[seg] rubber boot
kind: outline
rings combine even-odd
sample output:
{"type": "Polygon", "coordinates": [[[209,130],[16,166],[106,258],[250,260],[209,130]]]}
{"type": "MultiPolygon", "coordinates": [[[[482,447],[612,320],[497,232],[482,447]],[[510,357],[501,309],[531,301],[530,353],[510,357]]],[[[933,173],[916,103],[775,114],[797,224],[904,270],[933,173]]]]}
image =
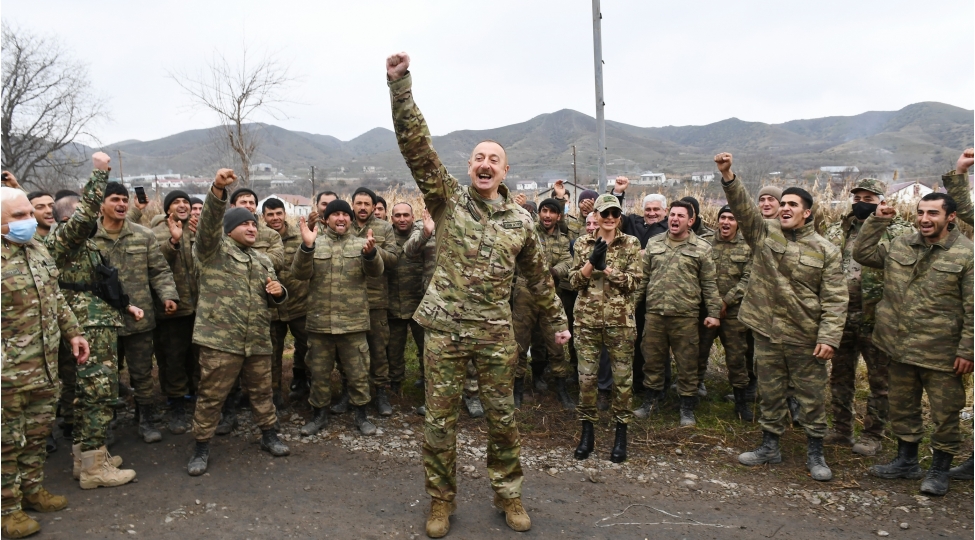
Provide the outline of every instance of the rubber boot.
{"type": "Polygon", "coordinates": [[[218,435],[226,435],[232,433],[237,426],[237,414],[234,396],[228,396],[223,405],[221,417],[215,432],[218,435]]]}
{"type": "Polygon", "coordinates": [[[971,454],[966,460],[956,467],[949,469],[949,478],[956,480],[973,480],[973,457],[971,454]]]}
{"type": "Polygon", "coordinates": [[[328,419],[327,409],[324,407],[313,409],[314,413],[313,418],[299,429],[302,436],[310,436],[318,433],[327,427],[328,419]]]}
{"type": "Polygon", "coordinates": [[[914,479],[920,478],[925,475],[918,462],[918,442],[908,442],[898,439],[898,450],[897,455],[890,463],[873,465],[869,470],[872,475],[886,479],[897,479],[901,478],[914,479]]]}
{"type": "Polygon", "coordinates": [[[20,509],[8,515],[3,515],[0,521],[0,530],[3,538],[23,538],[35,534],[40,531],[40,524],[20,509]]]}
{"type": "Polygon", "coordinates": [[[138,409],[140,413],[138,428],[138,433],[146,443],[152,443],[162,441],[162,435],[160,431],[156,426],[154,419],[157,413],[154,405],[140,405],[138,409]]]}
{"type": "Polygon", "coordinates": [[[494,500],[495,507],[504,512],[506,517],[506,523],[512,529],[518,532],[524,532],[530,530],[531,526],[531,521],[521,502],[521,498],[517,497],[508,499],[503,498],[496,492],[494,500]]]}
{"type": "Polygon", "coordinates": [[[389,401],[387,390],[385,387],[377,387],[375,400],[374,400],[377,411],[380,416],[392,416],[392,407],[389,401]]]}
{"type": "Polygon", "coordinates": [[[65,496],[53,495],[44,488],[42,486],[36,493],[22,496],[22,508],[44,513],[59,511],[67,507],[68,501],[65,496]]]}
{"type": "Polygon", "coordinates": [[[573,411],[576,406],[570,397],[566,388],[566,379],[563,377],[556,377],[553,382],[557,398],[564,410],[573,411]]]}
{"type": "Polygon", "coordinates": [[[800,426],[799,417],[800,411],[800,407],[798,401],[794,396],[787,397],[787,403],[790,413],[793,426],[800,426]]]}
{"type": "Polygon", "coordinates": [[[82,466],[79,481],[81,489],[91,489],[99,487],[113,487],[130,483],[136,476],[136,471],[129,469],[117,469],[112,463],[106,447],[102,445],[99,449],[81,452],[82,466]]]}
{"type": "Polygon", "coordinates": [[[448,534],[450,526],[449,518],[456,508],[456,504],[452,501],[450,502],[439,499],[432,499],[431,504],[431,508],[426,525],[426,533],[429,538],[442,538],[448,534]]]}
{"type": "Polygon", "coordinates": [[[586,460],[594,449],[594,428],[593,423],[587,420],[582,420],[582,431],[579,444],[575,450],[574,457],[579,460],[586,460]]]}
{"type": "Polygon", "coordinates": [[[477,395],[474,395],[469,397],[465,396],[463,399],[467,410],[471,418],[479,418],[484,416],[485,412],[482,403],[477,395]]]}
{"type": "Polygon", "coordinates": [[[616,424],[615,439],[613,448],[610,457],[610,461],[614,463],[623,463],[627,458],[627,424],[618,422],[616,424]]]}
{"type": "Polygon", "coordinates": [[[953,456],[945,452],[936,449],[933,451],[932,462],[922,483],[920,489],[921,493],[937,496],[944,496],[948,491],[950,479],[949,472],[953,456]]]}
{"type": "Polygon", "coordinates": [[[525,381],[523,377],[519,378],[515,378],[514,383],[513,395],[515,408],[520,408],[522,403],[524,392],[524,385],[525,381]]]}
{"type": "Polygon", "coordinates": [[[745,422],[754,422],[754,415],[751,409],[750,404],[746,397],[747,388],[733,388],[733,392],[735,403],[735,413],[738,418],[745,422]]]}
{"type": "MultiPolygon", "coordinates": [[[[81,444],[76,444],[72,446],[73,466],[72,475],[75,480],[79,480],[80,478],[82,468],[81,451],[81,444]]],[[[109,454],[109,461],[113,467],[117,468],[121,466],[124,460],[119,456],[113,456],[109,454]]]]}
{"type": "Polygon", "coordinates": [[[828,481],[832,479],[832,473],[825,461],[823,450],[823,438],[815,437],[807,437],[807,469],[814,480],[821,481],[828,481]]]}
{"type": "Polygon", "coordinates": [[[738,459],[741,464],[751,466],[766,464],[774,464],[781,463],[782,459],[779,444],[779,436],[770,432],[763,431],[763,441],[760,447],[750,452],[746,452],[739,455],[738,459]]]}
{"type": "Polygon", "coordinates": [[[168,430],[174,434],[181,434],[186,433],[189,429],[185,407],[185,399],[181,397],[179,398],[169,398],[170,409],[168,423],[168,430]]]}
{"type": "Polygon", "coordinates": [[[696,420],[694,414],[694,409],[696,405],[697,397],[695,396],[681,396],[680,401],[680,427],[691,427],[696,426],[696,420]]]}
{"type": "Polygon", "coordinates": [[[331,406],[330,411],[334,414],[344,414],[349,411],[350,403],[350,396],[344,384],[343,385],[343,390],[339,400],[335,405],[331,406]]]}
{"type": "Polygon", "coordinates": [[[371,436],[376,434],[377,430],[376,426],[368,420],[366,412],[365,406],[354,406],[354,421],[357,428],[362,435],[371,436]]]}
{"type": "Polygon", "coordinates": [[[275,457],[289,456],[290,450],[278,437],[276,430],[273,428],[262,429],[262,437],[260,443],[261,449],[266,451],[275,457]]]}
{"type": "Polygon", "coordinates": [[[645,393],[643,403],[640,407],[634,410],[634,415],[638,418],[644,419],[649,417],[657,408],[661,397],[661,391],[648,389],[645,393]]]}
{"type": "Polygon", "coordinates": [[[207,469],[210,448],[209,445],[209,441],[196,441],[194,453],[187,465],[187,471],[190,476],[199,476],[205,473],[207,469]]]}

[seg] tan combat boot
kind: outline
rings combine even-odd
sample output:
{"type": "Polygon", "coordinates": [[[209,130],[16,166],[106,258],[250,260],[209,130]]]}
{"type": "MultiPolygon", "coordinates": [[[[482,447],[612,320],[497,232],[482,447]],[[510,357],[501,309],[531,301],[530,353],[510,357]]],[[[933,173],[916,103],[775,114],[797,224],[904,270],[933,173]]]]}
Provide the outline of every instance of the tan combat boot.
{"type": "MultiPolygon", "coordinates": [[[[73,462],[73,478],[79,481],[82,467],[81,452],[81,444],[75,444],[72,446],[73,462]]],[[[121,466],[124,460],[119,456],[113,456],[109,455],[109,460],[112,465],[117,468],[121,466]]]]}
{"type": "Polygon", "coordinates": [[[497,508],[505,513],[507,525],[512,529],[519,532],[524,532],[530,530],[531,526],[531,521],[521,502],[520,496],[508,499],[502,498],[499,494],[495,494],[494,504],[497,508]]]}
{"type": "Polygon", "coordinates": [[[430,514],[426,526],[426,533],[429,538],[443,538],[449,531],[450,525],[449,520],[450,516],[456,508],[456,503],[437,499],[432,499],[430,514]]]}
{"type": "Polygon", "coordinates": [[[123,470],[118,469],[110,462],[107,448],[103,446],[99,449],[81,452],[82,464],[80,475],[80,488],[85,489],[91,489],[99,487],[113,487],[125,484],[133,480],[136,476],[136,471],[127,469],[123,470]]]}
{"type": "Polygon", "coordinates": [[[0,529],[4,538],[24,538],[40,531],[40,526],[38,522],[34,520],[21,510],[19,510],[11,514],[0,517],[0,529]]]}
{"type": "Polygon", "coordinates": [[[53,512],[61,510],[67,507],[68,503],[67,499],[63,496],[53,495],[44,488],[42,486],[38,491],[32,494],[23,496],[22,501],[22,507],[40,512],[53,512]]]}

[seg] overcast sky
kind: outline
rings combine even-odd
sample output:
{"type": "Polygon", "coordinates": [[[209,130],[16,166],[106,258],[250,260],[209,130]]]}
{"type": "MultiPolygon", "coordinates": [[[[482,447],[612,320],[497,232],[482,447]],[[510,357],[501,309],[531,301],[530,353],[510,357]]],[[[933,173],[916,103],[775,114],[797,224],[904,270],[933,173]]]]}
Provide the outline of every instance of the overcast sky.
{"type": "MultiPolygon", "coordinates": [[[[294,86],[286,119],[257,118],[289,129],[332,135],[347,140],[377,126],[391,127],[383,61],[389,53],[405,49],[412,57],[415,96],[435,134],[508,125],[567,107],[594,116],[591,2],[582,0],[536,1],[241,1],[206,0],[150,2],[4,0],[3,21],[37,33],[57,37],[77,58],[89,64],[93,85],[107,100],[112,119],[95,129],[103,144],[126,139],[150,140],[189,129],[214,126],[217,119],[205,111],[188,108],[189,100],[167,76],[167,70],[199,71],[215,51],[237,59],[245,42],[255,51],[268,50],[289,63],[302,80],[294,86]]],[[[895,110],[919,101],[938,101],[969,109],[975,108],[973,24],[975,5],[971,0],[907,1],[709,1],[693,2],[604,0],[602,25],[607,118],[639,126],[702,125],[731,117],[773,123],[802,118],[856,114],[870,110],[895,110]]]]}

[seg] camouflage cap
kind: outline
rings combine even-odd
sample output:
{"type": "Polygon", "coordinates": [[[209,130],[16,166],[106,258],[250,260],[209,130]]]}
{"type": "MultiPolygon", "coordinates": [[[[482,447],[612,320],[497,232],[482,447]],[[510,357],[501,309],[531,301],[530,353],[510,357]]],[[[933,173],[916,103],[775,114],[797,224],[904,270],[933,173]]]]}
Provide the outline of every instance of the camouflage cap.
{"type": "Polygon", "coordinates": [[[610,208],[619,208],[622,212],[622,208],[617,197],[611,194],[603,194],[596,198],[593,208],[597,212],[602,212],[610,208]]]}
{"type": "Polygon", "coordinates": [[[864,178],[857,181],[855,185],[850,192],[851,194],[859,190],[863,190],[871,192],[881,196],[885,195],[887,186],[886,184],[875,178],[864,178]]]}

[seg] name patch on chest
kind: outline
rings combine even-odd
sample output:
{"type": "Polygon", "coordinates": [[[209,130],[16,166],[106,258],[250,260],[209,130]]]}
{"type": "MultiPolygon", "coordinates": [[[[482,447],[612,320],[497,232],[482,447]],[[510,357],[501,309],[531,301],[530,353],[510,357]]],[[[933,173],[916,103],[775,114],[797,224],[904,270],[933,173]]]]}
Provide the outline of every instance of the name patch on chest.
{"type": "Polygon", "coordinates": [[[523,227],[523,222],[519,221],[503,221],[503,229],[519,229],[523,227]]]}

